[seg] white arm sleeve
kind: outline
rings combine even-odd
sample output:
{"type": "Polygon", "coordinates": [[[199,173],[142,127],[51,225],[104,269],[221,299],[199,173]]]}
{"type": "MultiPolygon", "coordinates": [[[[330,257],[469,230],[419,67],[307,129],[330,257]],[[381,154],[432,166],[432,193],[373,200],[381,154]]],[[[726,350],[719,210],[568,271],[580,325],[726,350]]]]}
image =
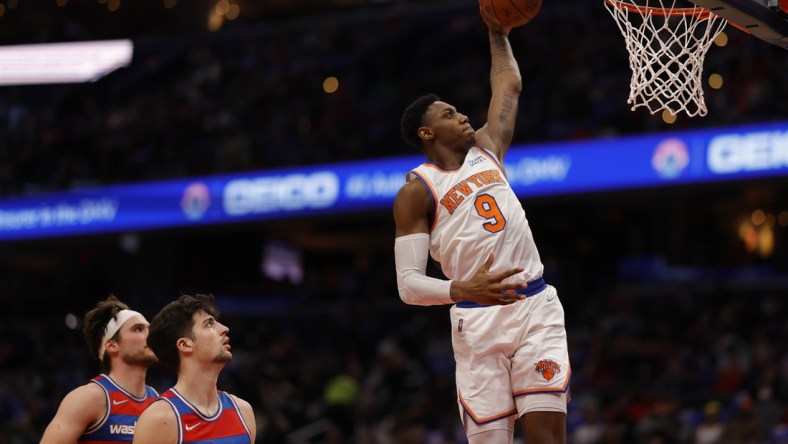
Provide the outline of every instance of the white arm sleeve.
{"type": "Polygon", "coordinates": [[[425,233],[418,233],[395,238],[395,258],[399,296],[406,303],[412,305],[437,305],[454,303],[450,296],[451,281],[427,277],[426,271],[429,249],[429,235],[425,233]]]}

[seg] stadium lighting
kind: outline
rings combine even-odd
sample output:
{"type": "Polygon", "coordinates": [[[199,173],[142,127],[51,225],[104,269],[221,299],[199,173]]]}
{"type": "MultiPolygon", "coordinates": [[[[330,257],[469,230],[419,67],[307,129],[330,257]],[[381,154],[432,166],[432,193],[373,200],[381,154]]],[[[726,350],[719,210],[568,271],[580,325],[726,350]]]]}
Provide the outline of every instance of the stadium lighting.
{"type": "Polygon", "coordinates": [[[129,40],[92,41],[68,43],[34,44],[7,46],[0,46],[0,85],[19,85],[92,82],[130,63],[133,52],[133,43],[129,40]]]}

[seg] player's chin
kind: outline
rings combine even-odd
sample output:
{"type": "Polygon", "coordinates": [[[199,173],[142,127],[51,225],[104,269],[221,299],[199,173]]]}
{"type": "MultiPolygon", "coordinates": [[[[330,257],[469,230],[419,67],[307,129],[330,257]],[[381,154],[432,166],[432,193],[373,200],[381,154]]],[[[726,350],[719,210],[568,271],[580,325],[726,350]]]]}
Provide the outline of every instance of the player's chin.
{"type": "Polygon", "coordinates": [[[146,351],[134,358],[128,363],[132,363],[136,365],[144,367],[148,367],[155,364],[159,361],[156,355],[151,351],[146,351]]]}
{"type": "Polygon", "coordinates": [[[160,360],[158,358],[152,350],[148,348],[147,350],[146,348],[144,355],[146,360],[152,363],[156,363],[160,360]]]}
{"type": "Polygon", "coordinates": [[[467,143],[469,147],[475,146],[476,144],[476,136],[475,132],[472,132],[467,138],[467,143]]]}

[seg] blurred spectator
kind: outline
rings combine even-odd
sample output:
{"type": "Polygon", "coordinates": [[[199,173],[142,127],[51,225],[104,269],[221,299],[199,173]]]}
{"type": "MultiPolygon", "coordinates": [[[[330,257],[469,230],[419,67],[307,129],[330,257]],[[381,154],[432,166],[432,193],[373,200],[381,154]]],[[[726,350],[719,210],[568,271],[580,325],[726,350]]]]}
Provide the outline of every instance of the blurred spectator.
{"type": "MultiPolygon", "coordinates": [[[[449,332],[444,310],[412,310],[397,299],[392,266],[378,250],[309,252],[298,258],[299,270],[280,282],[260,275],[261,226],[233,234],[162,234],[143,241],[137,256],[114,252],[113,239],[62,241],[2,246],[4,251],[27,266],[0,268],[0,296],[6,309],[0,327],[0,444],[36,443],[64,395],[96,372],[77,331],[63,325],[62,314],[94,303],[87,299],[110,288],[156,310],[177,292],[200,286],[221,296],[237,294],[237,304],[220,307],[240,350],[222,374],[219,386],[250,401],[257,415],[258,443],[462,444],[464,433],[457,419],[449,332]]],[[[475,3],[457,1],[398,13],[331,17],[324,20],[240,25],[215,34],[139,37],[133,65],[93,84],[0,88],[0,198],[61,189],[407,154],[398,132],[400,110],[417,95],[429,91],[454,98],[477,124],[485,112],[483,76],[489,61],[475,58],[487,42],[475,3]],[[323,91],[323,79],[336,76],[339,87],[332,95],[323,91]],[[450,72],[434,68],[450,59],[458,68],[450,72]]],[[[788,442],[788,357],[785,291],[758,280],[735,281],[731,268],[765,264],[784,283],[786,250],[777,236],[774,259],[755,258],[719,233],[732,228],[698,223],[695,214],[713,199],[716,204],[703,220],[732,221],[731,201],[703,189],[692,196],[637,194],[642,206],[623,214],[594,195],[552,204],[561,208],[531,222],[545,249],[543,259],[557,286],[564,289],[573,373],[568,436],[578,444],[788,442]],[[652,254],[714,274],[698,281],[655,282],[620,275],[624,256],[652,254]]],[[[624,41],[600,1],[574,0],[545,4],[535,21],[511,33],[512,44],[521,52],[524,89],[515,144],[769,121],[788,117],[785,51],[730,28],[728,47],[711,47],[705,66],[726,78],[722,89],[705,91],[710,115],[669,125],[643,111],[631,112],[626,102],[630,77],[624,41]]],[[[754,191],[739,183],[748,205],[757,205],[756,195],[784,196],[769,185],[754,191]]],[[[154,371],[148,382],[159,390],[173,385],[168,376],[154,371]]],[[[373,219],[376,236],[387,240],[389,227],[373,219]]],[[[286,221],[283,233],[302,230],[298,221],[286,221]]],[[[98,37],[84,29],[77,33],[83,40],[98,37]]]]}
{"type": "Polygon", "coordinates": [[[721,442],[728,444],[759,444],[764,443],[767,436],[765,426],[754,414],[754,401],[747,395],[742,395],[737,403],[737,408],[733,416],[725,426],[721,438],[721,442]]]}
{"type": "Polygon", "coordinates": [[[703,407],[703,420],[696,428],[694,434],[694,439],[693,444],[722,444],[721,438],[724,429],[724,425],[720,420],[721,403],[714,401],[710,401],[703,407]]]}

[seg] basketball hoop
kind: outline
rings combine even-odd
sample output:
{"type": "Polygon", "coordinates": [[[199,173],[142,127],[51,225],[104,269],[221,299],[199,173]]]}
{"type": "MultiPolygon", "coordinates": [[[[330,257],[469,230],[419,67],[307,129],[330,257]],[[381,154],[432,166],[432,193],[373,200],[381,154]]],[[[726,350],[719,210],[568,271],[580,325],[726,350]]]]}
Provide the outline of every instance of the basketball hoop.
{"type": "Polygon", "coordinates": [[[637,107],[646,106],[652,115],[664,109],[675,115],[683,111],[690,117],[707,115],[701,77],[705,56],[713,41],[726,25],[727,21],[700,7],[676,7],[676,0],[604,0],[606,7],[614,18],[626,42],[632,74],[628,101],[632,106],[633,112],[637,107]]]}

